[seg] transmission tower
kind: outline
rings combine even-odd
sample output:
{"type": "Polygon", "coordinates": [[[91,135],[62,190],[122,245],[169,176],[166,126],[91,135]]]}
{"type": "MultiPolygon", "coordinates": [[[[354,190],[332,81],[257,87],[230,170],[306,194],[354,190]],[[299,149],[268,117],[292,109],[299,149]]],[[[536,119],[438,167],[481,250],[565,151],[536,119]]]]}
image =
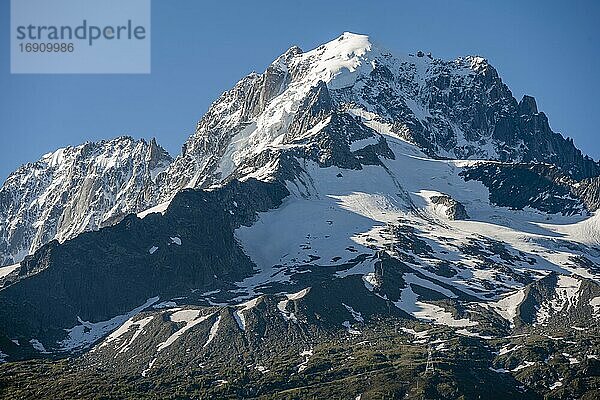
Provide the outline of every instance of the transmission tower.
{"type": "Polygon", "coordinates": [[[432,349],[430,345],[428,348],[428,355],[425,372],[433,372],[434,370],[434,366],[432,356],[432,349]]]}

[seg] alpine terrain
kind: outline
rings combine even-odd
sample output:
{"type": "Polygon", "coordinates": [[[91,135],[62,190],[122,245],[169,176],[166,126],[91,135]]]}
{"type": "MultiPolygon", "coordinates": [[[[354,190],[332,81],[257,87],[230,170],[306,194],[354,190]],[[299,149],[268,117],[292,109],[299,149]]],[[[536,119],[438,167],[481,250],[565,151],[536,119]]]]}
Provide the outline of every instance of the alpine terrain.
{"type": "Polygon", "coordinates": [[[293,46],[260,74],[252,72],[214,102],[174,159],[156,143],[126,137],[57,150],[11,174],[0,190],[0,359],[0,394],[4,399],[112,398],[417,399],[600,399],[600,213],[600,164],[577,150],[572,140],[552,131],[547,118],[530,95],[517,101],[492,65],[483,57],[467,56],[446,62],[420,51],[405,55],[393,54],[364,35],[348,33],[307,53],[293,46]]]}

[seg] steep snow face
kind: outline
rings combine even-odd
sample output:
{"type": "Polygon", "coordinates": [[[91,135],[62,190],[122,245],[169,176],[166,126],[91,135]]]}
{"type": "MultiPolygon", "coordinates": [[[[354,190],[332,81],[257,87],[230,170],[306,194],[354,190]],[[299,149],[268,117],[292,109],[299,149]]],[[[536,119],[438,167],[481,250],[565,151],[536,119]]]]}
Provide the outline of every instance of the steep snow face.
{"type": "Polygon", "coordinates": [[[431,116],[423,104],[424,98],[416,98],[428,90],[428,77],[449,73],[461,81],[474,76],[486,70],[487,63],[482,59],[469,57],[451,62],[416,57],[396,58],[384,49],[374,45],[367,36],[345,33],[342,36],[307,53],[302,53],[300,49],[293,47],[271,64],[263,74],[250,74],[217,100],[198,124],[196,131],[184,146],[183,152],[163,176],[164,185],[161,189],[161,199],[166,200],[179,189],[185,187],[204,187],[225,178],[244,161],[268,147],[279,147],[290,141],[289,128],[297,111],[311,89],[324,81],[336,99],[336,107],[343,107],[347,104],[357,104],[362,107],[377,111],[393,120],[404,117],[398,114],[390,115],[392,104],[378,105],[376,98],[387,78],[399,81],[391,89],[389,102],[400,102],[413,119],[418,117],[424,120],[431,116]],[[382,81],[379,73],[383,68],[388,76],[382,81]],[[443,67],[431,68],[438,64],[443,67]]]}
{"type": "Polygon", "coordinates": [[[371,42],[368,36],[354,34],[346,32],[336,39],[304,54],[300,54],[290,60],[288,68],[293,76],[290,87],[295,90],[306,90],[320,81],[327,82],[329,89],[340,89],[354,85],[357,81],[370,73],[374,67],[371,62],[380,51],[371,42]]]}
{"type": "Polygon", "coordinates": [[[563,225],[547,224],[539,224],[545,228],[561,234],[573,240],[594,246],[600,246],[600,213],[597,212],[596,214],[589,218],[583,219],[580,221],[563,225]]]}
{"type": "Polygon", "coordinates": [[[42,245],[54,239],[61,241],[69,239],[85,231],[94,230],[117,221],[123,215],[146,208],[153,200],[148,195],[147,188],[153,184],[153,179],[169,165],[171,158],[153,139],[150,143],[128,137],[121,137],[116,139],[60,149],[45,155],[37,162],[24,165],[10,175],[0,190],[0,265],[19,261],[42,245]]]}
{"type": "Polygon", "coordinates": [[[324,83],[328,91],[321,100],[332,110],[353,110],[354,114],[374,124],[385,124],[398,136],[419,146],[427,155],[461,159],[488,159],[514,161],[549,161],[562,166],[575,176],[586,176],[600,169],[592,160],[586,160],[572,144],[550,130],[545,116],[537,111],[534,98],[528,97],[519,105],[491,65],[482,57],[468,56],[449,61],[434,58],[421,52],[404,56],[393,54],[364,35],[345,33],[336,39],[306,53],[294,46],[273,62],[263,74],[252,73],[244,78],[217,100],[198,124],[195,132],[184,145],[182,153],[165,173],[160,176],[159,201],[167,201],[180,189],[186,187],[208,187],[225,179],[241,166],[266,149],[285,147],[307,133],[304,125],[298,121],[298,112],[312,89],[324,83]]]}
{"type": "Polygon", "coordinates": [[[521,304],[525,298],[525,294],[523,290],[518,290],[514,293],[510,294],[498,301],[489,305],[494,309],[513,326],[516,318],[518,314],[518,308],[521,304]]]}

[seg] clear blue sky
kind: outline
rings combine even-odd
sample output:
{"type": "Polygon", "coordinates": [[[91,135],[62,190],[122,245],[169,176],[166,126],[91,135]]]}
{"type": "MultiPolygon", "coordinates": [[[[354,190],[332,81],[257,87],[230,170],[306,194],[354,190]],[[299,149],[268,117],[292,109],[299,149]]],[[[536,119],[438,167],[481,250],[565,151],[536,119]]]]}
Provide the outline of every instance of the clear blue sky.
{"type": "Polygon", "coordinates": [[[576,145],[596,159],[600,158],[600,113],[598,109],[600,90],[600,1],[583,1],[458,1],[353,1],[337,2],[315,1],[242,1],[152,0],[152,73],[148,75],[10,75],[9,70],[9,0],[2,0],[0,8],[0,176],[1,181],[22,163],[37,160],[42,154],[60,147],[127,134],[137,137],[155,137],[173,155],[178,154],[182,143],[193,131],[196,122],[215,98],[247,73],[262,70],[276,57],[294,44],[308,50],[336,37],[344,31],[366,33],[390,49],[404,53],[422,49],[444,59],[469,54],[479,54],[489,59],[518,99],[524,94],[535,95],[539,108],[549,116],[552,128],[574,138],[576,145]]]}

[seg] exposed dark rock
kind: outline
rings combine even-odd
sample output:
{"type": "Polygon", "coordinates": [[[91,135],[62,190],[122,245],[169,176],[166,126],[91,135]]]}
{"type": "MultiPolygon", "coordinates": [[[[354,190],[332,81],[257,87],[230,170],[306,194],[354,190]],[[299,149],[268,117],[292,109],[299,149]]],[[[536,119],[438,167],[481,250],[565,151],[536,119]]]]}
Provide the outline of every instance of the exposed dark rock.
{"type": "Polygon", "coordinates": [[[587,207],[590,211],[597,211],[600,207],[600,177],[595,177],[582,180],[577,185],[573,185],[574,191],[585,203],[587,207]]]}
{"type": "Polygon", "coordinates": [[[327,86],[324,81],[319,81],[317,85],[311,88],[304,100],[288,129],[289,133],[287,136],[288,141],[299,135],[303,134],[315,126],[333,112],[334,108],[327,86]]]}
{"type": "Polygon", "coordinates": [[[234,239],[232,230],[241,225],[252,223],[257,212],[278,206],[288,193],[282,185],[249,180],[242,183],[235,181],[218,190],[209,192],[188,190],[182,192],[175,197],[164,215],[150,214],[142,220],[131,214],[117,225],[86,233],[62,245],[55,241],[44,246],[23,262],[20,274],[30,276],[0,291],[0,303],[5,311],[0,321],[0,332],[12,338],[18,337],[26,342],[33,338],[39,340],[49,349],[58,347],[56,343],[65,337],[65,330],[79,324],[78,319],[95,322],[108,320],[117,315],[125,314],[155,296],[172,296],[194,290],[209,291],[252,274],[255,267],[234,239]],[[175,245],[171,237],[178,237],[182,245],[175,245]]]}
{"type": "Polygon", "coordinates": [[[447,195],[441,195],[439,196],[433,196],[429,199],[435,204],[442,205],[446,207],[446,214],[450,220],[461,220],[470,219],[463,204],[457,201],[451,197],[447,195]]]}
{"type": "Polygon", "coordinates": [[[590,202],[588,207],[589,191],[587,196],[578,196],[575,183],[570,177],[564,175],[561,170],[551,165],[543,164],[515,164],[493,163],[480,163],[461,172],[465,180],[477,180],[483,183],[490,191],[489,199],[493,204],[514,209],[522,209],[526,207],[534,208],[547,213],[569,215],[585,213],[587,209],[594,210],[594,203],[590,202]]]}
{"type": "Polygon", "coordinates": [[[519,103],[518,109],[521,116],[522,115],[533,115],[538,113],[537,105],[536,102],[535,98],[527,95],[524,95],[522,99],[519,103]]]}

